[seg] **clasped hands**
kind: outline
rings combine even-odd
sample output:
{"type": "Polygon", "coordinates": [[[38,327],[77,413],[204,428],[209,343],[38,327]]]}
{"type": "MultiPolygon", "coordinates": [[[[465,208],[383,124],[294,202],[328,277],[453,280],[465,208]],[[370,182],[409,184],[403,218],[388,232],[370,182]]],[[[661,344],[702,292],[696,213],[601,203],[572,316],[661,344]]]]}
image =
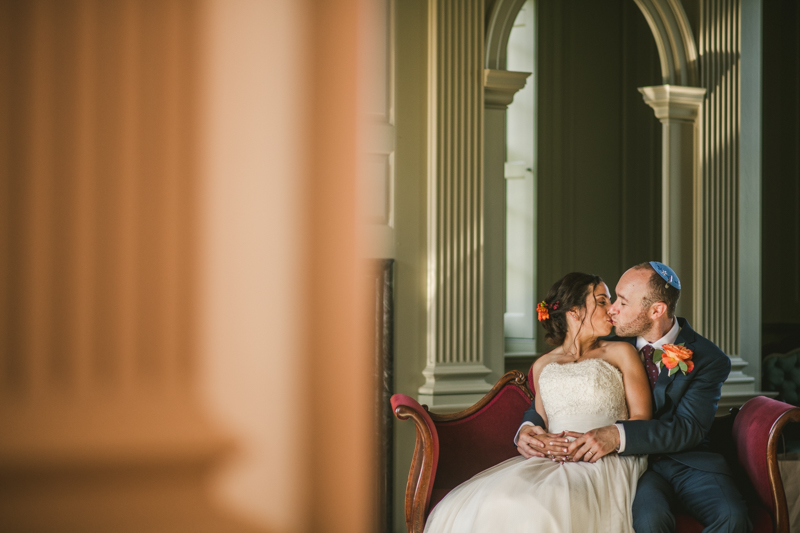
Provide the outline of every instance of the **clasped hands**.
{"type": "Polygon", "coordinates": [[[613,425],[595,429],[585,433],[566,431],[557,434],[547,433],[542,427],[529,425],[523,428],[519,434],[517,447],[520,454],[526,458],[537,457],[546,458],[563,463],[568,461],[573,462],[585,461],[594,463],[604,456],[615,451],[619,445],[619,429],[613,425]]]}

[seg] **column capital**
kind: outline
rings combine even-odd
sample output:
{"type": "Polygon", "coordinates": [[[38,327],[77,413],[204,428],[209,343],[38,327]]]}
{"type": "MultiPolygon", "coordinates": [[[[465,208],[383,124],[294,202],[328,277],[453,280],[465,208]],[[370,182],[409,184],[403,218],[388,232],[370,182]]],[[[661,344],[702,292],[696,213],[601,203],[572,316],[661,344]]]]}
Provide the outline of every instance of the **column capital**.
{"type": "Polygon", "coordinates": [[[706,89],[701,87],[692,87],[672,85],[666,85],[642,87],[637,89],[643,96],[645,103],[653,108],[656,116],[662,122],[667,120],[676,121],[695,122],[699,113],[699,109],[705,98],[706,89]]]}
{"type": "Polygon", "coordinates": [[[516,93],[525,87],[527,79],[532,73],[492,69],[484,69],[484,100],[487,107],[507,108],[513,100],[516,93]]]}

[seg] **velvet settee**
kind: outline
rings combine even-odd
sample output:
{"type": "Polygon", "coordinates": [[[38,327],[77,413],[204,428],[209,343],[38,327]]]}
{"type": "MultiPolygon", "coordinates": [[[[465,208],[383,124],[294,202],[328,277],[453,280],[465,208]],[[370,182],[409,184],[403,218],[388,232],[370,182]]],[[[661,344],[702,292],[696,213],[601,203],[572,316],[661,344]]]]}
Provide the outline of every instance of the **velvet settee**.
{"type": "MultiPolygon", "coordinates": [[[[450,490],[479,472],[518,454],[512,441],[525,411],[534,397],[525,375],[518,371],[510,371],[480,401],[466,410],[450,414],[434,414],[407,395],[397,394],[390,399],[396,418],[414,421],[416,428],[416,442],[405,495],[405,519],[409,533],[422,533],[429,512],[450,490]]],[[[800,408],[764,397],[756,397],[730,413],[715,420],[711,433],[712,446],[726,457],[748,502],[754,533],[772,532],[789,533],[787,504],[777,460],[781,432],[786,423],[800,421],[800,408]]],[[[677,531],[684,533],[701,532],[703,526],[686,515],[677,516],[677,531]]]]}

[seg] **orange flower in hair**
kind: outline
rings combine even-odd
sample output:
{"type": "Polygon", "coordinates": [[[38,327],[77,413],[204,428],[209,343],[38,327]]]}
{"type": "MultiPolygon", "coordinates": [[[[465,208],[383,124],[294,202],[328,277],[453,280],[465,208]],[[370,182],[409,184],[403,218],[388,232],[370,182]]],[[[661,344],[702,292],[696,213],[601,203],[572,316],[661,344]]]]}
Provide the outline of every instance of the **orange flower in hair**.
{"type": "Polygon", "coordinates": [[[536,309],[538,314],[538,321],[548,320],[550,317],[549,312],[549,308],[544,300],[538,304],[536,309]]]}

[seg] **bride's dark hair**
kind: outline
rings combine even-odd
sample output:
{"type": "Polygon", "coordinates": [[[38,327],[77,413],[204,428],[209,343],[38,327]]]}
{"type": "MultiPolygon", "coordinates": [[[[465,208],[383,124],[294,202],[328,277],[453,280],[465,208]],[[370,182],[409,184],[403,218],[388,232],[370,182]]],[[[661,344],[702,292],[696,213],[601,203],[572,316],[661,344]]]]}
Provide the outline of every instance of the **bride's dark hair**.
{"type": "Polygon", "coordinates": [[[545,340],[551,345],[558,346],[564,342],[567,332],[567,326],[566,313],[575,309],[579,310],[586,308],[586,298],[589,293],[593,294],[597,284],[604,282],[599,276],[577,272],[573,272],[566,275],[554,284],[550,289],[544,302],[548,305],[550,318],[541,322],[546,332],[545,340]]]}

